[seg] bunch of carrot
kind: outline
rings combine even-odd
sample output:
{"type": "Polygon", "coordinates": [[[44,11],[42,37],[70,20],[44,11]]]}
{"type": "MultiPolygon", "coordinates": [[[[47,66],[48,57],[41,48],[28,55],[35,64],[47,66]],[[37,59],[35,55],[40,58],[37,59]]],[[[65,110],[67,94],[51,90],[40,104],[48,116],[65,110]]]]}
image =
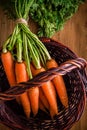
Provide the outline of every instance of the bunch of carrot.
{"type": "MultiPolygon", "coordinates": [[[[68,98],[65,85],[62,77],[58,75],[51,81],[49,81],[45,83],[39,87],[38,86],[31,88],[22,94],[18,97],[17,98],[17,102],[21,104],[23,107],[25,113],[28,118],[30,117],[30,113],[33,112],[34,116],[37,115],[39,108],[44,111],[47,112],[46,110],[48,110],[49,111],[52,118],[53,118],[54,115],[58,114],[57,96],[58,93],[58,95],[63,105],[66,107],[68,106],[68,98]],[[57,94],[56,93],[57,90],[57,94]]],[[[13,57],[10,51],[6,51],[8,52],[2,52],[1,57],[4,68],[5,71],[9,82],[10,86],[13,86],[17,84],[18,83],[23,82],[27,82],[29,79],[30,78],[27,72],[26,62],[25,61],[19,62],[13,59],[13,57]]],[[[42,66],[39,68],[38,69],[34,67],[35,66],[31,63],[30,65],[31,73],[34,77],[35,76],[40,73],[44,71],[47,71],[45,70],[53,67],[57,67],[58,66],[55,60],[51,59],[46,62],[46,68],[42,67],[42,66]]]]}
{"type": "MultiPolygon", "coordinates": [[[[18,83],[22,82],[26,82],[30,79],[31,79],[38,74],[49,69],[53,67],[58,67],[58,65],[55,60],[52,59],[48,51],[44,45],[38,38],[36,35],[31,32],[28,26],[23,20],[27,18],[31,2],[32,3],[34,2],[31,0],[26,0],[18,1],[20,0],[15,0],[15,10],[16,16],[19,20],[21,18],[22,20],[16,24],[16,25],[12,34],[11,34],[3,45],[1,57],[4,69],[6,73],[7,77],[8,80],[11,87],[16,85],[18,83]],[[21,10],[22,7],[25,10],[21,10]],[[28,7],[29,5],[29,9],[28,7]]],[[[57,93],[59,97],[62,104],[66,107],[68,106],[68,97],[65,85],[62,77],[58,75],[51,81],[49,81],[45,83],[40,87],[36,86],[37,87],[30,88],[25,92],[17,97],[17,102],[22,106],[26,116],[27,117],[29,118],[31,113],[35,116],[37,115],[39,108],[44,111],[47,112],[46,110],[48,110],[52,118],[58,113],[57,95],[57,93]]]]}

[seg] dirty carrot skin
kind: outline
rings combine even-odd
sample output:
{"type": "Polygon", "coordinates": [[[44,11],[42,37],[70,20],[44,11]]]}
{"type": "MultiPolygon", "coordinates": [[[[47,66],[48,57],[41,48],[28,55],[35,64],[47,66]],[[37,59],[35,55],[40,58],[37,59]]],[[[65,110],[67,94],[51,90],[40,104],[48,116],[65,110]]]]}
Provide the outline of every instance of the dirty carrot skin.
{"type": "Polygon", "coordinates": [[[12,86],[16,85],[15,71],[14,66],[14,61],[12,56],[10,52],[11,51],[8,51],[5,53],[2,52],[1,54],[1,58],[4,69],[9,83],[11,87],[12,86]]]}
{"type": "MultiPolygon", "coordinates": [[[[63,77],[59,75],[55,76],[57,77],[54,77],[52,81],[55,86],[59,97],[62,104],[66,107],[68,106],[68,97],[66,88],[64,82],[63,77]]],[[[46,64],[47,68],[49,69],[53,67],[58,67],[58,65],[54,59],[50,59],[52,60],[48,60],[46,64]]]]}
{"type": "Polygon", "coordinates": [[[42,88],[40,86],[39,91],[39,97],[41,101],[45,107],[45,108],[49,110],[49,104],[47,99],[44,93],[43,92],[42,88]]]}
{"type": "Polygon", "coordinates": [[[33,113],[35,117],[38,112],[39,106],[39,88],[37,87],[32,87],[34,88],[30,88],[28,91],[28,93],[30,101],[32,111],[33,113]]]}
{"type": "MultiPolygon", "coordinates": [[[[41,87],[49,103],[50,107],[54,112],[54,115],[58,114],[58,110],[56,96],[56,92],[54,87],[52,83],[53,82],[47,81],[49,82],[44,83],[41,87]]],[[[42,67],[39,69],[35,69],[31,64],[31,70],[34,76],[44,71],[46,70],[42,67]]]]}
{"type": "MultiPolygon", "coordinates": [[[[26,82],[28,79],[27,71],[26,70],[26,66],[24,62],[20,63],[16,62],[15,65],[15,71],[17,83],[24,82],[26,82]]],[[[30,102],[27,92],[24,92],[24,93],[20,95],[20,100],[24,110],[26,117],[29,118],[30,116],[31,109],[30,104],[30,102]]]]}

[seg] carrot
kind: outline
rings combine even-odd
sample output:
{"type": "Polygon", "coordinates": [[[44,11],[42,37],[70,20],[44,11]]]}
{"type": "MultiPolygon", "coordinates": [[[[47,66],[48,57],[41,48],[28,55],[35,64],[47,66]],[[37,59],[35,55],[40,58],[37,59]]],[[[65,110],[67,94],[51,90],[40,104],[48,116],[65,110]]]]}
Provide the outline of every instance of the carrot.
{"type": "Polygon", "coordinates": [[[1,53],[1,58],[4,69],[9,83],[11,87],[12,86],[16,85],[15,71],[14,66],[14,61],[12,56],[10,52],[9,51],[5,53],[1,53]]]}
{"type": "MultiPolygon", "coordinates": [[[[53,78],[52,82],[53,82],[55,86],[59,97],[62,104],[66,107],[68,106],[68,97],[67,92],[64,81],[62,76],[58,75],[54,78],[53,78]]],[[[52,60],[47,61],[46,65],[48,69],[52,68],[53,67],[58,67],[58,65],[54,59],[50,59],[52,60]]]]}
{"type": "Polygon", "coordinates": [[[28,91],[28,93],[30,101],[32,111],[33,113],[35,117],[38,112],[39,106],[39,88],[37,87],[32,87],[34,88],[30,88],[28,91]]]}
{"type": "Polygon", "coordinates": [[[39,97],[41,101],[45,107],[45,108],[49,110],[49,104],[47,99],[44,93],[43,92],[42,88],[40,86],[39,91],[39,97]]]}
{"type": "Polygon", "coordinates": [[[43,111],[48,114],[48,113],[44,105],[40,99],[39,102],[39,108],[43,111]]]}
{"type": "Polygon", "coordinates": [[[50,109],[50,115],[52,119],[53,119],[53,118],[55,114],[54,110],[51,108],[50,109]]]}
{"type": "MultiPolygon", "coordinates": [[[[27,71],[26,70],[26,66],[24,62],[20,63],[16,62],[15,65],[15,71],[17,83],[24,82],[26,82],[28,79],[27,71]]],[[[21,104],[22,104],[26,117],[28,117],[29,119],[31,110],[30,103],[30,102],[27,92],[24,92],[24,93],[20,95],[21,104]]]]}
{"type": "MultiPolygon", "coordinates": [[[[36,86],[34,87],[29,89],[28,91],[28,95],[30,99],[31,108],[34,115],[35,117],[38,112],[39,106],[39,90],[38,86],[36,86]]],[[[31,73],[32,73],[32,72],[31,71],[31,73]]]]}
{"type": "MultiPolygon", "coordinates": [[[[9,83],[10,87],[15,86],[16,85],[16,81],[15,70],[15,65],[14,60],[11,53],[9,52],[11,51],[9,51],[5,53],[1,53],[1,58],[4,69],[7,77],[7,79],[9,83]]],[[[16,101],[20,104],[20,102],[19,97],[16,97],[16,101]]]]}
{"type": "Polygon", "coordinates": [[[42,88],[40,88],[40,92],[39,93],[40,93],[40,106],[42,108],[43,111],[47,113],[46,109],[48,109],[50,111],[50,114],[52,119],[55,114],[54,111],[52,110],[52,108],[50,108],[49,104],[42,90],[42,88]],[[45,109],[45,108],[47,108],[45,109]],[[42,103],[42,104],[41,104],[42,103]]]}
{"type": "MultiPolygon", "coordinates": [[[[47,81],[49,82],[46,82],[41,86],[44,93],[49,103],[50,107],[54,112],[54,115],[58,114],[58,110],[56,96],[56,92],[54,87],[51,81],[47,81]]],[[[31,70],[34,76],[44,71],[46,70],[42,67],[40,69],[36,69],[32,66],[34,65],[31,65],[31,70]]]]}

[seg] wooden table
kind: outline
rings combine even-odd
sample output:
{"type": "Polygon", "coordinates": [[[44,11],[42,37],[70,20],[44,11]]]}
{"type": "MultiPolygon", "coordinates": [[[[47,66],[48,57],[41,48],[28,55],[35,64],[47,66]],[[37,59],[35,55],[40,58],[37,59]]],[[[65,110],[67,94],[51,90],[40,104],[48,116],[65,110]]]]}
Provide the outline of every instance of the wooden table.
{"type": "MultiPolygon", "coordinates": [[[[82,57],[87,60],[87,1],[86,3],[80,6],[79,9],[75,15],[68,21],[67,22],[65,25],[63,30],[59,32],[56,32],[53,37],[55,39],[67,46],[71,49],[80,57],[82,57]]],[[[14,26],[14,22],[10,20],[9,21],[5,15],[4,15],[2,10],[0,8],[0,45],[2,45],[4,41],[7,37],[13,30],[14,26]]],[[[86,106],[83,114],[79,122],[74,125],[71,130],[87,130],[87,106],[86,106]]],[[[31,29],[34,33],[36,32],[37,28],[36,24],[30,21],[29,20],[29,25],[31,29]]],[[[0,130],[9,130],[8,128],[2,125],[0,125],[0,130]]]]}

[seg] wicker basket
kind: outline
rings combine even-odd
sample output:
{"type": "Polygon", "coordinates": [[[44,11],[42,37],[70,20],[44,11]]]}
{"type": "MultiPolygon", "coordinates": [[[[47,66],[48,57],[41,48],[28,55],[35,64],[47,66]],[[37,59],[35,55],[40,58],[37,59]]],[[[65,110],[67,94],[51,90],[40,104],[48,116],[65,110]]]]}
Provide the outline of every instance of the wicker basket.
{"type": "Polygon", "coordinates": [[[21,83],[14,87],[10,88],[2,65],[1,60],[0,61],[0,91],[1,89],[0,98],[0,122],[6,125],[14,130],[69,130],[75,122],[79,120],[83,112],[85,106],[86,96],[87,78],[85,69],[86,65],[86,61],[84,59],[80,58],[77,57],[70,49],[63,45],[51,39],[47,38],[41,38],[42,42],[44,43],[52,57],[57,61],[60,66],[57,68],[53,68],[36,76],[33,80],[29,80],[31,81],[25,83],[21,83]],[[59,104],[58,102],[59,114],[55,116],[53,120],[46,114],[40,110],[39,111],[37,116],[33,118],[27,119],[24,115],[22,108],[16,103],[15,98],[18,95],[22,93],[28,89],[29,87],[33,87],[37,85],[39,86],[45,82],[52,79],[53,77],[57,75],[58,74],[63,75],[64,80],[66,85],[67,90],[69,99],[69,104],[68,108],[64,108],[59,101],[59,104]]]}

